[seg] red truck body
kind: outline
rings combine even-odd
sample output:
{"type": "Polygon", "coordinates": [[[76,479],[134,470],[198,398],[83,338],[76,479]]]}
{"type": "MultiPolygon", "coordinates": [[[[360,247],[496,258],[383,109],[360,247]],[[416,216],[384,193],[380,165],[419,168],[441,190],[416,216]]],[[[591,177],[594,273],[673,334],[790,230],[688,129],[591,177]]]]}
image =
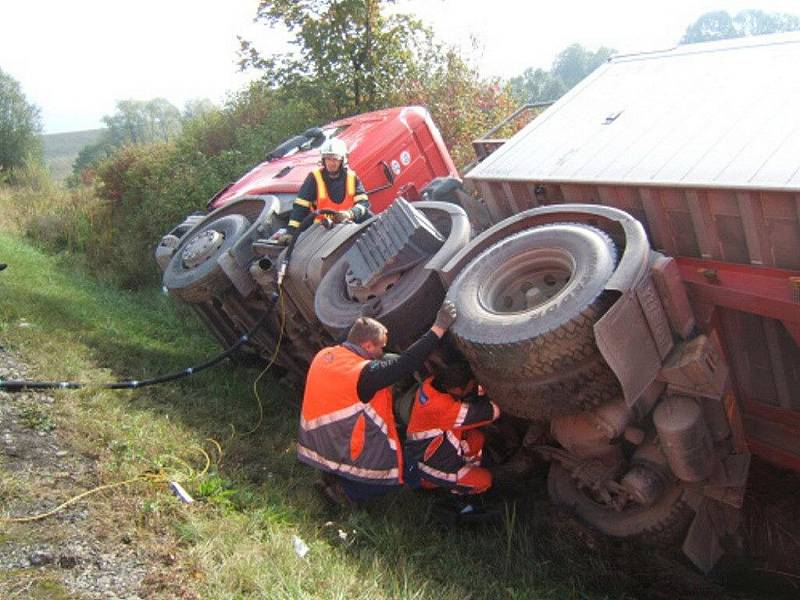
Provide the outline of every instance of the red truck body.
{"type": "MultiPolygon", "coordinates": [[[[362,114],[332,122],[321,128],[327,137],[336,137],[346,142],[349,152],[348,161],[351,168],[358,174],[370,196],[370,204],[373,212],[381,212],[400,194],[413,198],[431,180],[437,177],[457,176],[457,172],[439,132],[427,111],[420,107],[399,107],[362,114]],[[386,174],[391,173],[392,182],[386,174]]],[[[261,163],[213,198],[209,204],[209,209],[216,209],[235,199],[247,196],[275,195],[281,198],[281,211],[287,211],[308,173],[320,163],[318,149],[309,145],[295,149],[283,156],[261,163]]]]}

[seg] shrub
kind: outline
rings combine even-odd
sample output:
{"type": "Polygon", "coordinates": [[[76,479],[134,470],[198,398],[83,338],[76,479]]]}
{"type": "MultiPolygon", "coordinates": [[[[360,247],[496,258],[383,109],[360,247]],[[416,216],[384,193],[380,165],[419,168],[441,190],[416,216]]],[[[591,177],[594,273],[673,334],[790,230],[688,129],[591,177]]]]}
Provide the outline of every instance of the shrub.
{"type": "Polygon", "coordinates": [[[4,208],[2,222],[5,229],[16,231],[30,239],[43,249],[54,253],[66,251],[90,256],[99,248],[108,244],[107,233],[109,229],[109,204],[96,196],[91,188],[85,186],[68,191],[46,179],[35,178],[26,181],[26,185],[2,188],[2,200],[4,208]]]}
{"type": "Polygon", "coordinates": [[[91,267],[120,285],[132,288],[158,284],[160,276],[153,257],[154,248],[162,236],[191,212],[204,209],[207,202],[218,190],[263,160],[268,150],[287,138],[315,123],[310,109],[301,102],[291,102],[274,92],[255,84],[230,99],[225,109],[206,111],[187,122],[176,140],[145,145],[130,145],[120,148],[98,166],[98,193],[111,207],[110,230],[106,236],[114,245],[89,255],[91,267]]]}

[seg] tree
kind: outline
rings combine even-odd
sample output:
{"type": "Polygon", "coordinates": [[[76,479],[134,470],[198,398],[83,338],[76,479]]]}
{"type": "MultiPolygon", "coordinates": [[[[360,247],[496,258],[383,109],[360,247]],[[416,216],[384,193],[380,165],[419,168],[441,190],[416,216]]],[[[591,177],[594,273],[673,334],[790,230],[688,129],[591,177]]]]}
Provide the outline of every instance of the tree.
{"type": "Polygon", "coordinates": [[[182,120],[185,122],[197,117],[202,117],[211,113],[217,110],[216,106],[210,99],[196,99],[187,101],[184,105],[184,108],[182,116],[182,120]]]}
{"type": "Polygon", "coordinates": [[[512,78],[509,82],[511,93],[520,102],[546,102],[556,100],[610,58],[614,52],[612,48],[601,47],[595,52],[590,51],[579,44],[575,43],[562,50],[554,60],[550,71],[528,68],[520,76],[512,78]]]}
{"type": "Polygon", "coordinates": [[[567,91],[567,87],[561,80],[550,73],[540,68],[538,69],[527,68],[521,75],[510,79],[509,84],[511,93],[520,102],[545,102],[552,101],[560,97],[567,91]]]}
{"type": "Polygon", "coordinates": [[[79,152],[72,166],[72,173],[67,179],[67,184],[74,187],[81,183],[88,183],[93,175],[93,170],[101,161],[111,156],[115,149],[105,136],[101,136],[100,141],[84,146],[79,152]]]}
{"type": "MultiPolygon", "coordinates": [[[[115,114],[103,116],[102,120],[106,125],[106,129],[96,143],[88,145],[82,148],[73,164],[72,173],[68,180],[69,185],[75,185],[91,178],[91,173],[101,161],[111,156],[117,149],[127,145],[137,145],[168,141],[175,138],[182,131],[183,117],[179,110],[163,98],[156,98],[148,101],[124,100],[117,102],[115,114]]],[[[195,103],[187,103],[187,119],[208,109],[209,101],[195,101],[195,103]]]]}
{"type": "Polygon", "coordinates": [[[17,81],[0,69],[0,172],[5,172],[17,167],[21,167],[30,158],[41,160],[41,142],[39,136],[41,132],[41,122],[39,109],[28,102],[17,81]]]}
{"type": "Polygon", "coordinates": [[[159,141],[167,141],[179,133],[181,128],[181,112],[164,98],[156,98],[148,101],[124,100],[117,102],[116,111],[113,115],[107,115],[102,118],[107,127],[107,134],[103,141],[109,143],[115,148],[127,144],[141,144],[159,141]]]}
{"type": "Polygon", "coordinates": [[[571,45],[560,52],[554,60],[551,71],[552,75],[563,82],[567,89],[570,89],[604,63],[613,55],[614,50],[606,47],[600,47],[597,51],[593,52],[576,43],[571,45]]]}
{"type": "Polygon", "coordinates": [[[748,9],[740,12],[734,17],[724,11],[709,12],[701,16],[692,24],[688,27],[680,42],[682,44],[712,41],[741,37],[800,30],[800,17],[783,13],[766,13],[760,10],[748,9]]]}
{"type": "Polygon", "coordinates": [[[430,31],[418,20],[408,15],[384,15],[383,9],[394,0],[309,0],[303,3],[292,0],[260,0],[256,19],[271,27],[282,26],[294,35],[295,53],[266,57],[261,56],[252,42],[240,39],[240,65],[241,69],[254,68],[262,71],[266,82],[314,105],[323,120],[384,107],[395,86],[413,67],[418,53],[430,39],[430,31]]]}

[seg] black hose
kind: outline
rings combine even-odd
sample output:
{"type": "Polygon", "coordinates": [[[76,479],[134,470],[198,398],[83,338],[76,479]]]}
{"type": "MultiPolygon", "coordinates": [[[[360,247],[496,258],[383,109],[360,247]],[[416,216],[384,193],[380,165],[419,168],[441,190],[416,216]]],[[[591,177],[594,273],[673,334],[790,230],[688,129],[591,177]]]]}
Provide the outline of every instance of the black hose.
{"type": "MultiPolygon", "coordinates": [[[[179,371],[145,380],[127,380],[93,386],[108,389],[131,389],[144,387],[177,380],[197,373],[214,366],[229,356],[250,340],[253,335],[267,320],[278,299],[278,294],[273,294],[267,310],[246,334],[242,335],[231,347],[214,356],[208,360],[194,367],[188,367],[179,371]]],[[[57,382],[18,380],[0,380],[0,389],[9,392],[19,392],[29,390],[58,389],[77,389],[90,386],[90,384],[63,381],[57,382]]]]}

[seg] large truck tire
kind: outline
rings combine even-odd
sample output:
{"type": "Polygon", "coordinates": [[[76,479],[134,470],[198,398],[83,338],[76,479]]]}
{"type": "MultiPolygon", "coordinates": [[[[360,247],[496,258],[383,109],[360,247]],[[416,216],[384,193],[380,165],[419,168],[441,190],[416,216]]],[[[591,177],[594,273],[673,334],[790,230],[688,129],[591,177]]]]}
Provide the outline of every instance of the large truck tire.
{"type": "Polygon", "coordinates": [[[365,307],[363,303],[349,297],[347,292],[346,275],[350,264],[345,260],[338,260],[322,279],[315,295],[316,300],[315,309],[320,319],[334,335],[343,338],[355,320],[361,316],[376,316],[389,331],[389,346],[393,348],[404,348],[418,338],[432,323],[437,311],[444,299],[445,291],[436,273],[425,268],[425,263],[421,263],[399,278],[395,284],[384,291],[378,304],[365,307]]]}
{"type": "Polygon", "coordinates": [[[599,354],[585,363],[578,365],[545,379],[534,379],[522,377],[494,376],[477,369],[479,379],[489,395],[500,407],[503,411],[516,417],[530,420],[547,421],[559,416],[589,409],[618,400],[622,395],[622,390],[616,377],[599,354]]]}
{"type": "Polygon", "coordinates": [[[520,232],[493,245],[468,264],[451,285],[447,296],[456,303],[459,316],[450,330],[457,345],[471,364],[479,365],[485,376],[491,378],[506,377],[536,379],[550,377],[599,356],[593,333],[594,324],[609,306],[603,291],[616,266],[616,249],[608,235],[592,226],[572,223],[555,223],[520,232]]]}
{"type": "Polygon", "coordinates": [[[228,214],[208,221],[191,234],[191,238],[179,247],[170,261],[163,275],[163,285],[174,295],[189,303],[201,302],[209,299],[215,294],[220,294],[233,285],[216,260],[234,245],[239,238],[249,229],[251,223],[245,216],[238,214],[228,214]]]}
{"type": "Polygon", "coordinates": [[[461,207],[441,202],[418,202],[411,205],[423,214],[444,238],[444,242],[434,254],[395,277],[387,277],[379,289],[374,289],[374,297],[360,298],[351,298],[348,292],[347,275],[350,266],[346,254],[333,264],[321,280],[315,294],[314,308],[318,319],[335,338],[343,338],[355,320],[362,315],[374,317],[387,327],[389,334],[389,347],[395,350],[405,349],[423,334],[432,324],[445,296],[446,290],[437,270],[470,241],[469,220],[461,207]]]}
{"type": "Polygon", "coordinates": [[[552,463],[548,475],[548,494],[554,503],[568,507],[576,513],[579,518],[605,535],[617,538],[632,538],[647,544],[667,545],[679,541],[686,532],[694,515],[694,510],[683,500],[684,484],[678,481],[672,482],[656,502],[649,506],[627,506],[620,511],[595,501],[584,491],[578,488],[567,469],[556,463],[552,463]]]}
{"type": "Polygon", "coordinates": [[[276,197],[243,197],[217,209],[183,235],[180,242],[164,270],[162,281],[165,288],[172,294],[189,303],[205,302],[220,296],[233,285],[242,286],[255,285],[245,267],[252,258],[251,242],[258,236],[267,234],[280,203],[276,197]],[[229,259],[227,263],[229,270],[226,274],[220,263],[220,258],[227,254],[229,259]]]}

